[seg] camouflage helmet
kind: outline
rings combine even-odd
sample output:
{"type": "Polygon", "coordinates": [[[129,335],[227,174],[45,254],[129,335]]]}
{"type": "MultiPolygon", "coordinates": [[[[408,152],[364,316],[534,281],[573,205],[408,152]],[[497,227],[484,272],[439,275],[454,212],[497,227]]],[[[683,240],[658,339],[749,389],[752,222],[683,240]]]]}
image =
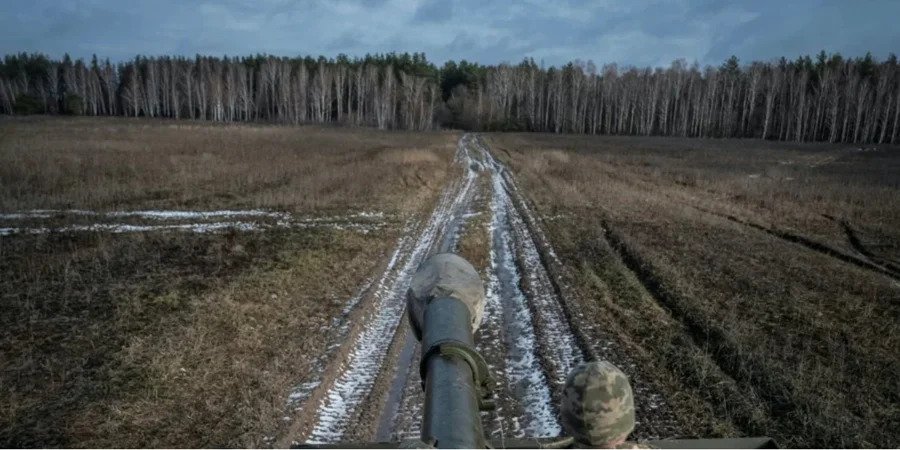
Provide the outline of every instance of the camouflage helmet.
{"type": "Polygon", "coordinates": [[[562,425],[566,433],[573,437],[578,444],[595,447],[606,447],[615,446],[624,441],[634,428],[635,417],[632,391],[627,376],[614,365],[605,361],[580,363],[567,377],[561,407],[562,425]]]}

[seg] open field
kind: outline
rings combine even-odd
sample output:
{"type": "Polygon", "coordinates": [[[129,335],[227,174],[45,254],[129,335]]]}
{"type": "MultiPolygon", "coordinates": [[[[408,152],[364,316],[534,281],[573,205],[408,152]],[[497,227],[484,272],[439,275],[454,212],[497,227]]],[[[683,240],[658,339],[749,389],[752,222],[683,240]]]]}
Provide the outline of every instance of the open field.
{"type": "MultiPolygon", "coordinates": [[[[635,365],[626,370],[637,385],[650,385],[662,392],[682,434],[690,436],[770,435],[786,446],[896,446],[900,439],[900,390],[897,383],[900,364],[900,150],[895,147],[860,148],[843,145],[811,145],[750,141],[558,136],[534,134],[493,134],[487,138],[496,157],[507,163],[536,210],[563,267],[564,290],[596,327],[586,333],[593,339],[612,339],[635,365]]],[[[650,410],[637,395],[639,422],[650,410]]]]}
{"type": "Polygon", "coordinates": [[[313,127],[229,126],[184,122],[113,119],[4,119],[0,120],[0,230],[0,374],[0,445],[135,447],[260,446],[284,433],[295,414],[288,398],[313,371],[326,346],[328,332],[367,277],[384,265],[406,222],[430,210],[448,177],[458,136],[450,133],[398,133],[313,127]]]}
{"type": "Polygon", "coordinates": [[[628,373],[636,393],[638,423],[634,439],[768,435],[789,446],[895,446],[899,440],[900,325],[900,149],[724,140],[597,137],[520,134],[399,133],[347,128],[212,125],[188,122],[111,119],[4,119],[0,122],[0,417],[0,444],[15,446],[287,446],[300,442],[385,441],[418,436],[422,409],[419,348],[404,317],[406,288],[418,265],[431,254],[454,250],[470,260],[484,277],[487,303],[475,343],[493,372],[498,409],[483,416],[486,433],[494,439],[559,435],[558,404],[565,376],[580,360],[608,358],[628,373]]]}
{"type": "Polygon", "coordinates": [[[0,211],[39,209],[228,209],[265,208],[290,211],[407,210],[419,202],[441,186],[455,143],[450,134],[382,132],[359,128],[252,126],[233,126],[181,121],[150,121],[32,118],[19,119],[5,118],[1,123],[0,211]]]}

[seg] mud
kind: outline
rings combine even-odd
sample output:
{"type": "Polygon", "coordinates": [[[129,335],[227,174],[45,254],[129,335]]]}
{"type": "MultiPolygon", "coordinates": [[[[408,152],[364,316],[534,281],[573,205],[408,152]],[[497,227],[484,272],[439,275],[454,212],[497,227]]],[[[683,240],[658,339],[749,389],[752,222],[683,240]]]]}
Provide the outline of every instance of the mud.
{"type": "MultiPolygon", "coordinates": [[[[427,222],[422,227],[410,227],[411,231],[398,247],[396,265],[387,269],[373,295],[371,313],[358,334],[346,343],[346,356],[337,358],[330,363],[334,367],[335,377],[330,383],[320,383],[309,398],[322,398],[317,402],[306,401],[300,408],[316,410],[316,415],[311,421],[311,429],[299,438],[309,443],[337,442],[348,436],[366,438],[357,429],[367,430],[375,428],[373,423],[379,414],[371,414],[372,406],[364,403],[381,405],[382,390],[387,391],[384,380],[388,374],[395,372],[396,364],[384,365],[385,361],[395,359],[400,346],[391,344],[396,341],[406,342],[406,338],[397,339],[398,328],[404,315],[406,290],[413,274],[423,260],[436,250],[443,237],[454,232],[452,224],[456,222],[456,215],[461,215],[475,179],[475,174],[469,163],[465,146],[461,140],[456,161],[466,167],[462,177],[451,184],[444,192],[427,222]]],[[[388,398],[386,402],[400,402],[388,398]]]]}
{"type": "MultiPolygon", "coordinates": [[[[423,400],[418,370],[420,350],[405,321],[404,297],[410,278],[420,263],[430,254],[455,250],[461,232],[472,215],[473,199],[482,195],[490,199],[490,264],[485,278],[487,299],[484,320],[476,335],[476,344],[497,380],[496,391],[497,409],[484,415],[485,432],[493,439],[558,436],[561,430],[556,406],[567,374],[576,364],[597,353],[596,347],[609,348],[612,342],[587,343],[560,289],[557,271],[547,263],[557,257],[505,167],[494,158],[479,136],[468,134],[460,139],[455,160],[461,175],[446,188],[428,221],[422,226],[408,226],[383,274],[366,300],[350,299],[348,305],[362,304],[371,313],[351,315],[359,332],[344,332],[344,342],[331,355],[317,377],[300,383],[292,397],[297,409],[305,411],[309,422],[293,427],[290,440],[311,443],[332,443],[342,441],[380,441],[404,439],[419,436],[423,400]],[[479,173],[488,172],[491,182],[483,186],[475,182],[479,173]]],[[[350,327],[343,322],[332,325],[340,331],[350,327]]]]}

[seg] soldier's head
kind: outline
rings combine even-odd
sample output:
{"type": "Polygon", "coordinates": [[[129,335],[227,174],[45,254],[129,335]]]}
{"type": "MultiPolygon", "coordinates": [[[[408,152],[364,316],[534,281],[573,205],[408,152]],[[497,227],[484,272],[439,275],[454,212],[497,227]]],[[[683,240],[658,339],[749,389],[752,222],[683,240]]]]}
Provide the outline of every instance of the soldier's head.
{"type": "Polygon", "coordinates": [[[580,364],[568,375],[562,400],[561,413],[564,431],[575,439],[576,443],[583,446],[612,448],[624,442],[633,429],[635,418],[632,391],[627,376],[611,363],[604,361],[594,361],[580,364]]]}

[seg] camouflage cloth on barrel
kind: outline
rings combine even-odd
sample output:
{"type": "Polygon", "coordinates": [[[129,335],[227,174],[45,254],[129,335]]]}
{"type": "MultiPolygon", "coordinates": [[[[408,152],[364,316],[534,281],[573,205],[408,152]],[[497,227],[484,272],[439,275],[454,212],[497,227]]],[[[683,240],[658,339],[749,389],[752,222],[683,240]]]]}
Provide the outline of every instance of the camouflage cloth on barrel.
{"type": "Polygon", "coordinates": [[[439,253],[422,263],[411,282],[407,294],[407,305],[410,311],[409,318],[416,337],[420,339],[424,320],[424,313],[425,307],[433,298],[448,297],[453,297],[463,302],[469,308],[472,329],[473,333],[481,323],[484,310],[484,285],[478,273],[470,263],[457,255],[450,253],[439,253]]]}
{"type": "Polygon", "coordinates": [[[577,444],[585,446],[614,448],[624,444],[634,427],[635,416],[632,392],[628,379],[617,367],[607,361],[595,361],[580,364],[568,376],[563,396],[561,408],[562,424],[565,431],[574,438],[577,444]]]}

